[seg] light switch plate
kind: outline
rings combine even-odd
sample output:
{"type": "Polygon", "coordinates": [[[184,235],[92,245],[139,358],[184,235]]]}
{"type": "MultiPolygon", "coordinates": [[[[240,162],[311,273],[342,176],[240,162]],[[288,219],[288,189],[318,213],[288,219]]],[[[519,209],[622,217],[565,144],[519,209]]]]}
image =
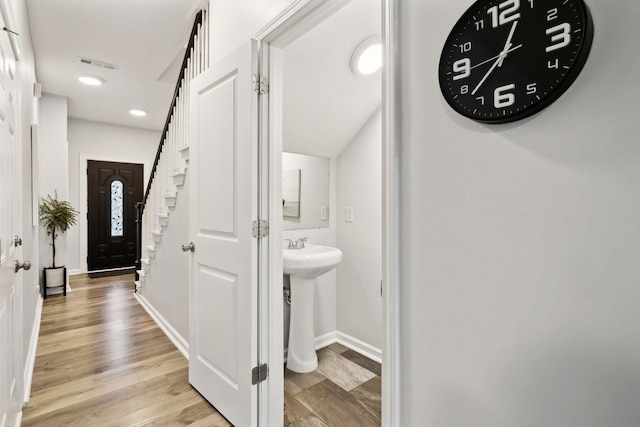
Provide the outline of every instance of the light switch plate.
{"type": "Polygon", "coordinates": [[[354,216],[353,207],[346,207],[345,210],[345,218],[346,222],[351,223],[353,222],[354,218],[354,216]]]}

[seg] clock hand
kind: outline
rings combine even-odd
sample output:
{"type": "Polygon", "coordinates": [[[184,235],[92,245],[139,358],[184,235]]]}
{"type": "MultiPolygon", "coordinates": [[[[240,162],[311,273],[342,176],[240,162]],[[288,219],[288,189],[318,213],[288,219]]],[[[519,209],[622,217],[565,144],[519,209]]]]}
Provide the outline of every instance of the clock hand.
{"type": "Polygon", "coordinates": [[[519,21],[514,21],[509,34],[503,50],[500,54],[504,53],[504,56],[501,55],[499,61],[498,67],[501,67],[505,58],[506,58],[508,50],[510,49],[512,45],[511,41],[515,32],[516,27],[519,21]]]}
{"type": "MultiPolygon", "coordinates": [[[[471,69],[471,70],[477,67],[481,66],[498,58],[502,55],[500,54],[499,54],[495,56],[477,64],[469,68],[471,69]]],[[[512,52],[522,47],[524,45],[520,44],[519,45],[512,47],[506,52],[507,54],[512,52]]]]}
{"type": "Polygon", "coordinates": [[[514,34],[518,21],[514,21],[504,47],[503,49],[497,57],[497,60],[487,72],[478,84],[471,93],[471,95],[475,95],[482,85],[487,79],[496,67],[501,67],[504,60],[508,54],[512,45],[511,40],[514,34]]]}
{"type": "Polygon", "coordinates": [[[475,95],[476,93],[489,76],[499,64],[502,58],[503,54],[501,53],[498,57],[498,58],[491,67],[471,93],[471,95],[475,95]]]}

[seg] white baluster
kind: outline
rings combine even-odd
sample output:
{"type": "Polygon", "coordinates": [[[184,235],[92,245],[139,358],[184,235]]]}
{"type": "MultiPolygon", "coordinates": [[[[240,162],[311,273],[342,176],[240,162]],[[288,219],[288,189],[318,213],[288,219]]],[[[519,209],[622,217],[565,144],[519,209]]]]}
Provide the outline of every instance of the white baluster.
{"type": "Polygon", "coordinates": [[[210,50],[210,38],[209,17],[209,13],[208,9],[204,11],[204,19],[205,25],[204,23],[205,39],[205,69],[209,68],[210,53],[209,48],[210,50]]]}

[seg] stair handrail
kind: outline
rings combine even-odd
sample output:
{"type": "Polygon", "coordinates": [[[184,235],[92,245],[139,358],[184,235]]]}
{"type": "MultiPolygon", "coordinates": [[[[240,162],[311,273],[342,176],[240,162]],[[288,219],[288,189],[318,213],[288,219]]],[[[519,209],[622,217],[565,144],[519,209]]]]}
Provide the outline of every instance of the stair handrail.
{"type": "MultiPolygon", "coordinates": [[[[143,213],[150,195],[154,178],[156,174],[165,142],[167,138],[174,113],[183,83],[188,81],[186,74],[188,69],[189,61],[196,50],[195,45],[200,26],[202,25],[205,12],[204,10],[200,10],[195,17],[191,33],[173,95],[169,110],[161,136],[154,162],[149,175],[149,180],[142,201],[136,203],[136,257],[135,268],[136,266],[135,279],[136,282],[140,280],[140,276],[139,272],[142,266],[142,247],[143,213]]],[[[134,293],[137,293],[137,286],[134,286],[134,293]]]]}
{"type": "Polygon", "coordinates": [[[195,41],[198,33],[198,27],[202,24],[204,12],[203,9],[196,14],[185,56],[182,63],[181,69],[174,92],[172,100],[164,127],[156,154],[154,162],[150,172],[149,179],[143,199],[140,214],[143,213],[149,196],[154,178],[167,135],[173,114],[174,108],[176,105],[179,93],[182,87],[182,82],[185,76],[187,70],[188,62],[194,50],[195,41]]]}

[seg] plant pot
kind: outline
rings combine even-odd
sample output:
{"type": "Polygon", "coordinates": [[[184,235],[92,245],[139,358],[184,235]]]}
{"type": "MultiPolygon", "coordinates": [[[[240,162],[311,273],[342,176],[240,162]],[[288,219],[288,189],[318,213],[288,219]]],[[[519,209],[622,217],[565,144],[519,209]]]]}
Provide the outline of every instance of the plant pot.
{"type": "Polygon", "coordinates": [[[45,268],[45,284],[47,288],[50,288],[66,286],[66,267],[58,267],[56,268],[45,268]]]}
{"type": "Polygon", "coordinates": [[[67,272],[66,267],[59,267],[55,268],[44,268],[44,279],[43,296],[45,300],[47,297],[47,289],[49,288],[62,287],[63,291],[63,295],[67,296],[66,295],[67,291],[67,272]]]}

